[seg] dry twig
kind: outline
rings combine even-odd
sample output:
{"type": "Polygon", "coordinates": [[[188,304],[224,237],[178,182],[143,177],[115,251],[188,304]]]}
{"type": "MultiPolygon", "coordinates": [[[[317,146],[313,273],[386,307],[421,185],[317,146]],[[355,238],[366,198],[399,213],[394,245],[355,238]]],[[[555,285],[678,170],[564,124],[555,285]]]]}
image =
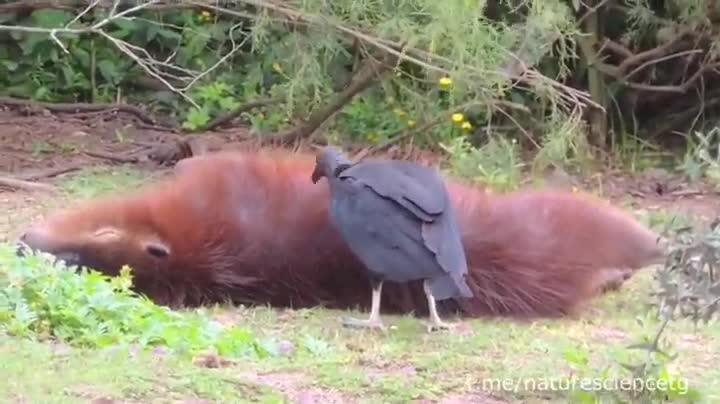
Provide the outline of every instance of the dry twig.
{"type": "Polygon", "coordinates": [[[0,188],[4,188],[19,189],[31,191],[54,192],[58,190],[51,185],[23,180],[9,177],[0,176],[0,188]]]}
{"type": "Polygon", "coordinates": [[[127,156],[120,155],[109,153],[102,152],[98,151],[87,151],[83,152],[88,156],[106,160],[113,161],[112,162],[124,164],[125,163],[136,163],[140,160],[138,156],[131,155],[127,156]]]}

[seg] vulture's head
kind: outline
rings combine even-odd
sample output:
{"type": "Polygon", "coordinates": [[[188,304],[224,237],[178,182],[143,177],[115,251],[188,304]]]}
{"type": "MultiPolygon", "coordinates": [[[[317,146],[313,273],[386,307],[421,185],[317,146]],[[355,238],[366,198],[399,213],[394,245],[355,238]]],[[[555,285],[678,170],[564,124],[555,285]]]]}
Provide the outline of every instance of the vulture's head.
{"type": "Polygon", "coordinates": [[[328,146],[323,149],[318,153],[314,170],[311,177],[312,183],[316,183],[323,177],[335,176],[343,169],[351,165],[352,163],[340,150],[334,147],[328,146]]]}

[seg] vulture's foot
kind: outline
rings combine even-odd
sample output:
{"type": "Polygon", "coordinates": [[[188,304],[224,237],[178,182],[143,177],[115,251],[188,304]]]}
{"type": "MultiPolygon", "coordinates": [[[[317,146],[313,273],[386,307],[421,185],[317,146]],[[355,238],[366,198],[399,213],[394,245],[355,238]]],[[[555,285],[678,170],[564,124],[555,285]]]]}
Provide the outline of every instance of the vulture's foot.
{"type": "Polygon", "coordinates": [[[456,324],[448,323],[445,322],[439,319],[431,320],[431,321],[427,323],[426,322],[427,332],[433,332],[443,330],[451,330],[455,328],[456,324]]]}

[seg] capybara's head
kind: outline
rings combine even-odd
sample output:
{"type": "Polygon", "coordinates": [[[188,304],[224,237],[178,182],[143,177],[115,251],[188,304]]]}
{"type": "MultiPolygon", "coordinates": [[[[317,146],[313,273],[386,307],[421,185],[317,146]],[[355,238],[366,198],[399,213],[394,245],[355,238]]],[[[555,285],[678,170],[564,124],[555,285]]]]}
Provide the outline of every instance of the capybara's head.
{"type": "Polygon", "coordinates": [[[116,275],[124,264],[134,268],[155,268],[166,265],[172,253],[170,246],[158,233],[150,220],[137,220],[143,217],[142,212],[127,212],[128,205],[122,205],[116,201],[100,201],[70,210],[56,212],[41,222],[29,227],[20,238],[21,246],[17,252],[22,255],[26,246],[33,250],[49,253],[68,264],[95,269],[111,275],[116,275]],[[132,216],[134,220],[128,220],[132,216]]]}

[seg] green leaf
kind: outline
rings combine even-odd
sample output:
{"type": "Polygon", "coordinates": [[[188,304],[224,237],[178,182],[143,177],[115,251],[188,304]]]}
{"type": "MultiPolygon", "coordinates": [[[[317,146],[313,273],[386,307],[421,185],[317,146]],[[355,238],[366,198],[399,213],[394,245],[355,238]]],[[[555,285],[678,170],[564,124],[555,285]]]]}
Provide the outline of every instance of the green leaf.
{"type": "Polygon", "coordinates": [[[153,24],[149,24],[145,33],[145,39],[147,42],[151,42],[158,34],[161,29],[162,28],[157,25],[153,24]]]}
{"type": "Polygon", "coordinates": [[[39,9],[35,11],[31,15],[33,21],[33,25],[43,28],[61,28],[73,19],[74,15],[66,11],[50,9],[39,9]]]}
{"type": "Polygon", "coordinates": [[[51,41],[46,35],[34,33],[30,33],[19,44],[22,50],[24,55],[30,55],[34,53],[41,45],[47,44],[51,41]]]}
{"type": "Polygon", "coordinates": [[[119,73],[114,63],[108,60],[102,60],[97,63],[97,67],[104,80],[115,85],[118,81],[119,73]]]}
{"type": "Polygon", "coordinates": [[[313,336],[308,335],[302,341],[303,345],[308,351],[314,355],[321,355],[329,353],[329,345],[324,341],[317,338],[313,336]]]}
{"type": "Polygon", "coordinates": [[[179,41],[182,37],[181,34],[178,33],[170,29],[161,28],[157,33],[160,37],[161,37],[175,41],[179,41]]]}
{"type": "Polygon", "coordinates": [[[234,110],[239,107],[240,103],[233,98],[231,97],[223,97],[218,100],[218,103],[221,109],[226,111],[230,111],[234,110]]]}
{"type": "Polygon", "coordinates": [[[199,109],[194,109],[187,115],[186,120],[183,124],[184,128],[192,130],[196,129],[204,125],[210,120],[208,108],[203,107],[199,109]]]}
{"type": "Polygon", "coordinates": [[[5,68],[9,71],[13,72],[16,71],[19,66],[20,65],[16,62],[11,60],[3,60],[2,63],[5,68]]]}
{"type": "Polygon", "coordinates": [[[67,65],[62,65],[61,69],[65,83],[68,85],[72,84],[74,80],[74,73],[71,67],[67,65]]]}
{"type": "Polygon", "coordinates": [[[87,69],[91,68],[91,58],[90,54],[86,49],[79,47],[75,47],[70,50],[72,58],[77,60],[82,68],[87,69]]]}

